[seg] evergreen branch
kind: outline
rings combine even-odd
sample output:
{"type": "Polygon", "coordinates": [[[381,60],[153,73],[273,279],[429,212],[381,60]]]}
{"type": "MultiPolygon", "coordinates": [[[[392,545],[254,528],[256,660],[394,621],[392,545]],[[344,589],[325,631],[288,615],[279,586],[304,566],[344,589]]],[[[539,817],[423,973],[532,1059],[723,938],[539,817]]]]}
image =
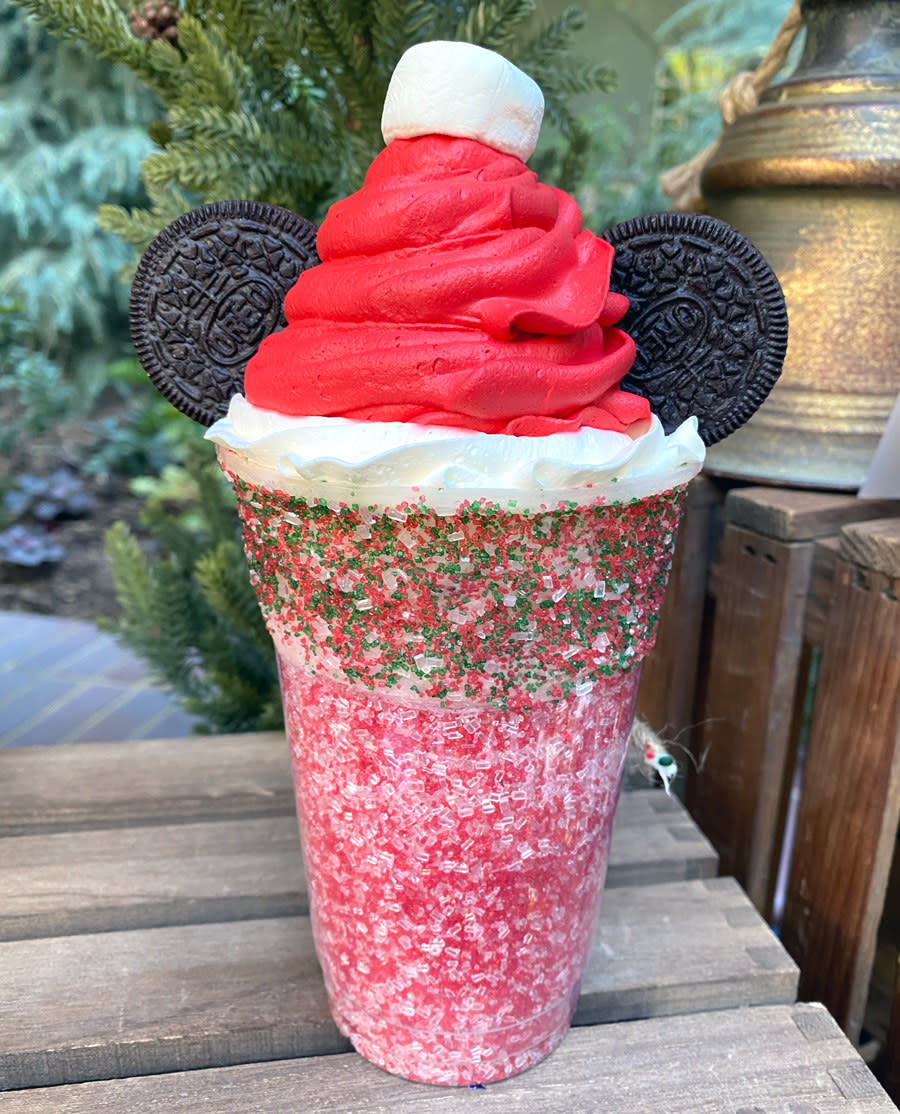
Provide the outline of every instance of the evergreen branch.
{"type": "Polygon", "coordinates": [[[111,569],[115,593],[126,623],[135,621],[139,624],[151,620],[151,597],[149,568],[137,541],[125,523],[116,521],[107,531],[104,537],[106,554],[111,569]]]}
{"type": "Polygon", "coordinates": [[[478,0],[459,21],[453,37],[458,40],[471,42],[489,49],[504,52],[515,42],[519,25],[534,14],[535,6],[534,0],[478,0]]]}
{"type": "Polygon", "coordinates": [[[174,182],[182,189],[200,196],[204,202],[234,197],[257,198],[261,196],[269,180],[267,167],[252,162],[246,151],[242,151],[236,143],[200,147],[191,141],[174,142],[164,151],[148,155],[141,164],[142,174],[149,187],[161,187],[174,182]]]}
{"type": "Polygon", "coordinates": [[[196,563],[194,575],[209,606],[223,621],[245,636],[267,653],[272,652],[272,642],[264,624],[255,595],[249,581],[247,566],[240,545],[233,541],[221,541],[217,547],[205,553],[196,563]]]}
{"type": "Polygon", "coordinates": [[[516,62],[538,82],[546,94],[551,91],[561,97],[592,92],[605,92],[615,87],[617,78],[614,70],[608,66],[572,56],[570,51],[585,23],[585,14],[580,8],[568,7],[555,19],[543,25],[527,40],[516,54],[516,62]],[[560,65],[560,59],[565,55],[565,65],[560,65]]]}
{"type": "Polygon", "coordinates": [[[555,69],[552,85],[556,94],[561,97],[575,96],[595,92],[611,92],[618,87],[618,74],[614,68],[587,60],[571,58],[565,68],[555,69]]]}
{"type": "Polygon", "coordinates": [[[334,144],[330,150],[324,140],[314,140],[303,134],[296,121],[283,114],[261,119],[242,110],[233,112],[209,105],[173,108],[169,116],[176,132],[164,151],[153,152],[142,162],[142,172],[149,187],[159,190],[171,183],[208,201],[233,197],[272,200],[271,190],[295,192],[289,206],[298,204],[308,211],[310,200],[315,199],[327,183],[336,188],[337,182],[324,176],[329,164],[340,166],[334,144]],[[263,126],[275,122],[277,130],[268,133],[263,126]]]}
{"type": "Polygon", "coordinates": [[[182,516],[175,514],[161,501],[155,501],[151,498],[140,511],[140,523],[143,528],[152,534],[156,547],[180,568],[189,570],[200,556],[203,548],[203,540],[195,530],[186,528],[182,516]]]}
{"type": "Polygon", "coordinates": [[[307,46],[315,52],[330,71],[332,78],[346,77],[357,91],[364,83],[370,60],[367,38],[364,27],[353,21],[352,14],[322,0],[299,0],[298,7],[308,21],[307,36],[307,46]]]}
{"type": "Polygon", "coordinates": [[[290,26],[289,22],[292,6],[270,0],[216,0],[215,8],[210,12],[204,3],[194,3],[186,5],[185,11],[213,28],[225,46],[231,50],[246,54],[264,44],[269,45],[276,41],[283,41],[290,26]]]}
{"type": "Polygon", "coordinates": [[[364,11],[359,8],[354,12],[348,3],[339,8],[326,0],[298,0],[298,6],[308,21],[306,45],[326,72],[327,78],[345,107],[346,117],[344,124],[350,131],[367,133],[378,132],[381,109],[377,76],[373,69],[371,41],[367,25],[359,20],[364,11]]]}
{"type": "Polygon", "coordinates": [[[13,0],[14,4],[26,10],[37,22],[58,38],[67,39],[78,39],[86,43],[102,57],[108,57],[107,51],[118,52],[126,41],[136,42],[130,30],[124,11],[112,0],[25,0],[13,0]]]}
{"type": "Polygon", "coordinates": [[[169,118],[173,134],[169,144],[184,142],[187,137],[197,142],[201,136],[211,147],[222,144],[235,145],[244,144],[258,148],[264,140],[262,127],[259,118],[243,111],[201,101],[195,104],[186,104],[173,107],[170,111],[169,118]]]}
{"type": "Polygon", "coordinates": [[[178,43],[185,56],[183,71],[183,85],[180,104],[208,104],[227,111],[236,111],[241,103],[244,64],[239,54],[232,49],[226,48],[214,31],[207,31],[198,19],[185,15],[178,23],[178,43]]]}
{"type": "Polygon", "coordinates": [[[59,38],[79,40],[88,46],[101,58],[128,66],[152,89],[165,100],[177,93],[178,85],[176,73],[181,60],[180,55],[169,44],[141,42],[133,36],[124,11],[113,0],[12,0],[15,4],[30,13],[37,22],[59,38]]]}
{"type": "Polygon", "coordinates": [[[266,103],[272,105],[294,103],[295,82],[301,76],[307,30],[305,22],[293,0],[225,0],[217,4],[218,29],[226,45],[243,58],[255,77],[255,85],[266,93],[266,103]]]}
{"type": "Polygon", "coordinates": [[[558,172],[555,177],[561,188],[570,193],[574,192],[579,184],[584,181],[591,150],[591,135],[577,118],[566,134],[568,142],[560,160],[558,172]]]}
{"type": "Polygon", "coordinates": [[[137,208],[130,211],[120,206],[104,205],[98,209],[98,222],[101,228],[119,235],[124,241],[142,252],[162,229],[191,208],[191,200],[173,184],[167,183],[163,188],[149,190],[152,207],[148,209],[137,208]]]}
{"type": "Polygon", "coordinates": [[[438,6],[431,0],[388,0],[374,6],[370,31],[373,63],[386,84],[399,58],[409,46],[430,39],[439,17],[438,6]]]}
{"type": "Polygon", "coordinates": [[[154,563],[151,572],[154,614],[163,619],[159,641],[162,645],[156,655],[157,668],[164,670],[165,680],[177,691],[190,695],[201,695],[205,689],[197,643],[197,633],[208,624],[205,603],[190,578],[188,571],[171,560],[162,560],[154,563]]]}
{"type": "Polygon", "coordinates": [[[555,18],[541,25],[525,43],[519,56],[546,64],[553,61],[559,62],[558,53],[571,49],[576,35],[585,28],[586,17],[584,11],[577,7],[571,6],[566,8],[555,18]]]}
{"type": "Polygon", "coordinates": [[[251,679],[247,679],[238,673],[230,670],[220,674],[213,672],[208,677],[210,690],[203,698],[185,699],[183,703],[186,711],[203,717],[205,721],[200,730],[206,733],[232,733],[252,731],[279,730],[283,729],[280,695],[276,681],[274,688],[260,686],[251,679]]]}
{"type": "Polygon", "coordinates": [[[174,593],[172,571],[161,563],[151,568],[133,535],[124,523],[118,522],[108,529],[105,535],[105,547],[121,612],[116,632],[123,643],[145,659],[157,680],[181,695],[198,696],[200,691],[195,673],[191,667],[193,646],[186,623],[190,623],[194,608],[190,607],[185,618],[185,591],[174,593]]]}

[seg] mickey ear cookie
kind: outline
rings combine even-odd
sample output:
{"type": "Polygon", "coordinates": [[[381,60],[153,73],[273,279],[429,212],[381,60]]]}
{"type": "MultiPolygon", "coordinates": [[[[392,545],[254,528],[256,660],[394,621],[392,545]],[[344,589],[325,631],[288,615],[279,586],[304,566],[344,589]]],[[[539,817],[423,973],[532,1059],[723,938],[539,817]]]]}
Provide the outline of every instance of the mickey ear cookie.
{"type": "Polygon", "coordinates": [[[781,372],[787,346],[788,320],[782,289],[772,269],[752,243],[729,224],[708,216],[694,213],[666,212],[625,221],[602,234],[616,248],[610,288],[627,296],[631,307],[619,325],[635,339],[636,361],[621,386],[647,398],[668,433],[693,414],[698,417],[700,436],[708,447],[743,425],[764,401],[781,372]]]}
{"type": "Polygon", "coordinates": [[[207,426],[226,413],[231,396],[242,391],[245,366],[266,336],[285,325],[282,306],[286,294],[303,270],[318,263],[315,224],[286,209],[254,201],[223,201],[192,210],[165,228],[149,245],[138,266],[131,292],[130,321],[132,337],[140,362],[156,387],[177,409],[207,426]]]}

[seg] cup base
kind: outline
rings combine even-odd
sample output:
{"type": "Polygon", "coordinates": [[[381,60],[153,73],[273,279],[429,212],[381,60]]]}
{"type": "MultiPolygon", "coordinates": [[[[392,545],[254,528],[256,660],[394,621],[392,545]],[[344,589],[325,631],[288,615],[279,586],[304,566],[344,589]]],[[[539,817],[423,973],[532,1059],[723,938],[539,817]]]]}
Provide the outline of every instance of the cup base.
{"type": "Polygon", "coordinates": [[[588,694],[539,706],[526,715],[476,704],[448,707],[418,697],[401,700],[297,669],[281,658],[280,668],[316,946],[335,1019],[360,1053],[392,1073],[424,1082],[457,1085],[495,1081],[533,1065],[558,1044],[568,1025],[591,942],[640,670],[605,679],[588,694]]]}
{"type": "Polygon", "coordinates": [[[331,1000],[332,1013],[340,1030],[353,1044],[357,1052],[389,1073],[414,1081],[446,1086],[471,1086],[496,1082],[527,1070],[549,1055],[561,1042],[568,1031],[578,996],[577,986],[570,999],[555,1004],[536,1016],[481,1033],[471,1031],[464,1033],[429,1032],[382,1017],[376,1017],[346,1001],[331,1000]]]}

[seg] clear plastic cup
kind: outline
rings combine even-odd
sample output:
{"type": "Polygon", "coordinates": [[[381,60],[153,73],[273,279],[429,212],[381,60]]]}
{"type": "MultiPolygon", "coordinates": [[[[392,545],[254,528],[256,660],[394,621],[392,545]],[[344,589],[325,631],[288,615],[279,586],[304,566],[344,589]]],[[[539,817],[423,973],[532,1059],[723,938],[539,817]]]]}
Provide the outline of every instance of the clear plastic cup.
{"type": "Polygon", "coordinates": [[[360,1053],[389,1071],[423,1082],[458,1085],[492,1082],[526,1069],[551,1051],[565,1035],[575,1007],[607,867],[610,836],[643,659],[653,644],[684,488],[610,504],[582,490],[525,511],[477,496],[435,511],[423,489],[384,502],[383,493],[310,487],[308,492],[280,490],[281,479],[220,446],[221,463],[235,485],[253,583],[277,651],[316,945],[335,1020],[360,1053]]]}

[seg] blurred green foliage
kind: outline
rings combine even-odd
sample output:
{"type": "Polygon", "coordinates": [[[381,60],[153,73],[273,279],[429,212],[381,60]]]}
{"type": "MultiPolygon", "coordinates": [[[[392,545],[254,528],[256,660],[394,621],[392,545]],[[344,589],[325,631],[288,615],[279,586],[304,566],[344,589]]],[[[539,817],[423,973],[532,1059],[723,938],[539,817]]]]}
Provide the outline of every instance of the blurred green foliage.
{"type": "MultiPolygon", "coordinates": [[[[648,108],[636,104],[623,108],[598,99],[583,107],[584,121],[594,140],[595,148],[604,152],[576,191],[588,225],[597,231],[637,215],[664,210],[671,205],[659,186],[660,174],[691,159],[715,140],[723,126],[717,102],[724,87],[739,71],[756,69],[791,7],[789,0],[691,0],[673,10],[648,36],[656,62],[652,74],[653,88],[648,108]]],[[[785,69],[790,69],[802,43],[797,41],[785,69]]],[[[628,9],[628,0],[618,0],[617,9],[628,9]]]]}
{"type": "Polygon", "coordinates": [[[102,388],[105,363],[127,350],[126,291],[116,273],[130,253],[119,239],[98,228],[96,207],[103,202],[139,203],[144,196],[138,165],[152,146],[145,130],[156,111],[155,99],[126,69],[111,66],[73,43],[59,43],[7,0],[0,0],[0,301],[5,307],[6,325],[0,325],[0,372],[3,388],[19,399],[29,428],[53,422],[61,405],[84,412],[102,388]],[[37,405],[41,394],[49,406],[37,405]]]}
{"type": "Polygon", "coordinates": [[[274,651],[247,575],[232,493],[215,460],[196,439],[187,450],[173,490],[161,481],[150,494],[141,516],[141,526],[154,538],[153,556],[125,523],[117,523],[107,531],[106,545],[121,613],[114,629],[121,639],[146,661],[157,681],[176,692],[185,710],[200,717],[200,731],[276,730],[283,721],[274,651]]]}
{"type": "Polygon", "coordinates": [[[111,414],[87,421],[87,428],[93,435],[95,446],[85,465],[85,473],[105,479],[116,476],[131,478],[131,488],[135,491],[140,480],[155,476],[167,467],[175,467],[181,464],[189,447],[197,442],[199,429],[195,422],[174,409],[152,385],[136,357],[129,355],[106,366],[106,385],[108,394],[117,394],[121,401],[111,414]]]}

